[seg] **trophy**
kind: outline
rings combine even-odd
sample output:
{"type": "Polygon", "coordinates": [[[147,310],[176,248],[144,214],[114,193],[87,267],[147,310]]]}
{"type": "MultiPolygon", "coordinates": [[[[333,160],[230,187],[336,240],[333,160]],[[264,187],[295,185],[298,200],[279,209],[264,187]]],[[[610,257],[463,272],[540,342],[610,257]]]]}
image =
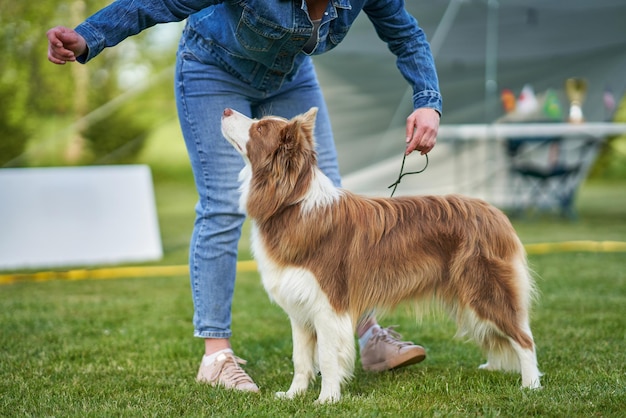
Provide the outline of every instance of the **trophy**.
{"type": "Polygon", "coordinates": [[[582,106],[587,90],[587,80],[580,78],[568,78],[565,83],[565,88],[567,96],[570,101],[569,120],[570,123],[582,123],[584,119],[582,111],[582,106]]]}

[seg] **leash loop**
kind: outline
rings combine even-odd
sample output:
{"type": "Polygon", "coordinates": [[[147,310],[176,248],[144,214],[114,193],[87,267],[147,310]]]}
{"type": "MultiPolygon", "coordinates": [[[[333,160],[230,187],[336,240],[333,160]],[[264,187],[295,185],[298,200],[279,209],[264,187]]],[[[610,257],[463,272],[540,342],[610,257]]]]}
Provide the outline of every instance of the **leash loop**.
{"type": "Polygon", "coordinates": [[[390,188],[394,187],[393,188],[392,192],[390,197],[393,197],[398,185],[400,184],[402,178],[407,175],[418,174],[424,172],[428,166],[429,160],[428,154],[424,154],[426,161],[424,166],[421,170],[403,173],[404,169],[404,167],[407,155],[405,154],[404,154],[399,175],[397,180],[392,184],[387,187],[390,188]]]}

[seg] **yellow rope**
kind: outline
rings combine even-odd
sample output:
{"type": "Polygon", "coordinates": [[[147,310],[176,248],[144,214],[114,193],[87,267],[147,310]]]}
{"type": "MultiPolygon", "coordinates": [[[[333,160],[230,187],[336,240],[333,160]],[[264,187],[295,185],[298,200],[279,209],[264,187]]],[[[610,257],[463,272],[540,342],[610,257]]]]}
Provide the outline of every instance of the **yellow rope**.
{"type": "MultiPolygon", "coordinates": [[[[21,281],[34,281],[39,282],[53,280],[76,280],[97,279],[101,280],[108,279],[169,276],[181,276],[188,275],[189,270],[187,265],[174,265],[172,266],[141,266],[119,267],[91,269],[78,269],[66,271],[50,271],[31,273],[19,273],[0,275],[0,285],[14,283],[21,281]]],[[[237,272],[251,272],[256,271],[256,263],[252,260],[238,262],[237,267],[237,272]]]]}
{"type": "Polygon", "coordinates": [[[626,242],[610,241],[570,241],[566,242],[546,243],[529,244],[524,245],[528,254],[543,254],[565,252],[622,252],[626,251],[626,242]]]}
{"type": "MultiPolygon", "coordinates": [[[[127,278],[173,276],[183,276],[188,275],[188,265],[174,265],[172,266],[139,266],[86,269],[78,269],[66,271],[48,271],[32,273],[17,273],[0,275],[0,285],[26,281],[42,282],[52,280],[97,280],[127,278]]],[[[525,247],[528,254],[536,255],[565,252],[626,252],[626,242],[612,241],[570,241],[566,242],[526,244],[525,247]]],[[[237,272],[255,272],[257,268],[255,260],[238,261],[237,272]]]]}

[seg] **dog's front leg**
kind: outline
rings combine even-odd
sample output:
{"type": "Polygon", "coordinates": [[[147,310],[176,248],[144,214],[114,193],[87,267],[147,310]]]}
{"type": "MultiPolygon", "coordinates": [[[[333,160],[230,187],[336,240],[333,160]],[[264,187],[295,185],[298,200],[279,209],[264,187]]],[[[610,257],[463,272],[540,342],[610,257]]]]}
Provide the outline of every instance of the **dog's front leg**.
{"type": "Polygon", "coordinates": [[[316,341],[316,336],[312,330],[291,320],[293,347],[293,354],[294,376],[290,387],[287,392],[277,392],[276,395],[282,398],[291,398],[307,390],[310,382],[315,376],[315,362],[314,364],[316,341]]]}
{"type": "Polygon", "coordinates": [[[316,320],[316,326],[319,360],[319,366],[322,377],[321,391],[317,403],[335,402],[340,400],[341,394],[341,384],[351,376],[353,370],[356,353],[354,342],[353,329],[352,323],[348,315],[338,315],[334,311],[327,316],[322,314],[316,320]]]}

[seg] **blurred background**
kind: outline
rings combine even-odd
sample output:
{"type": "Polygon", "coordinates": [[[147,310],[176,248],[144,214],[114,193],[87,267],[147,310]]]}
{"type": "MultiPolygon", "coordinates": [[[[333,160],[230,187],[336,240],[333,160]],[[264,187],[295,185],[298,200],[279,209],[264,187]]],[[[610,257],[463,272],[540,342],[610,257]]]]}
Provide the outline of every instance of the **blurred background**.
{"type": "MultiPolygon", "coordinates": [[[[191,338],[193,309],[189,293],[188,251],[197,197],[176,115],[173,88],[173,64],[182,24],[160,25],[107,50],[89,64],[57,66],[46,61],[46,30],[57,25],[74,26],[112,0],[0,0],[0,393],[0,416],[290,416],[310,413],[314,392],[295,402],[277,403],[271,394],[289,378],[290,330],[283,311],[267,300],[250,253],[249,224],[244,224],[233,309],[234,348],[248,363],[246,368],[266,393],[254,399],[220,391],[208,391],[192,383],[203,342],[191,338]],[[117,258],[101,249],[105,243],[117,258]],[[56,258],[51,250],[66,249],[56,258]]],[[[455,327],[438,314],[416,327],[413,309],[399,309],[385,318],[385,324],[398,324],[405,338],[424,345],[430,358],[421,368],[377,376],[356,369],[346,402],[328,413],[318,407],[312,413],[330,416],[369,414],[392,415],[500,416],[514,410],[518,416],[624,416],[626,363],[626,326],[626,135],[626,54],[626,0],[406,0],[407,6],[428,35],[436,61],[445,105],[439,137],[425,172],[403,178],[395,195],[457,192],[486,198],[508,212],[525,248],[541,294],[532,318],[546,388],[532,395],[517,389],[517,375],[485,375],[473,370],[481,356],[462,342],[449,341],[455,327]],[[567,80],[583,95],[578,123],[571,123],[567,80]]],[[[328,54],[314,59],[331,115],[345,188],[365,193],[388,196],[400,169],[404,147],[404,120],[411,110],[410,92],[389,51],[377,37],[366,16],[359,17],[344,42],[328,54]]],[[[425,158],[411,155],[406,162],[407,172],[423,168],[425,158]]]]}
{"type": "MultiPolygon", "coordinates": [[[[458,192],[483,197],[504,208],[513,207],[512,150],[501,134],[462,136],[460,126],[473,125],[546,123],[567,125],[571,99],[564,88],[568,79],[584,80],[581,122],[603,128],[573,135],[582,145],[590,137],[595,144],[591,152],[568,149],[568,154],[579,153],[584,161],[572,184],[558,183],[555,188],[572,188],[570,201],[581,184],[590,179],[611,184],[616,193],[624,193],[626,182],[626,136],[607,132],[605,123],[626,123],[626,3],[622,0],[434,0],[426,2],[408,1],[407,7],[427,34],[435,56],[444,103],[441,134],[426,172],[403,180],[397,194],[458,192]]],[[[121,164],[147,164],[151,168],[161,212],[168,210],[159,188],[170,183],[194,190],[175,110],[172,81],[176,47],[183,23],[160,25],[107,50],[87,65],[54,66],[46,60],[46,29],[56,25],[74,26],[109,2],[105,0],[52,0],[41,3],[0,0],[0,164],[0,169],[121,164]]],[[[330,53],[314,58],[330,111],[345,186],[360,193],[389,195],[387,186],[397,179],[404,145],[404,120],[411,110],[410,91],[395,66],[395,59],[377,36],[366,16],[362,14],[343,43],[330,53]]],[[[424,166],[420,156],[407,161],[408,171],[424,166]]],[[[567,138],[558,132],[548,137],[567,138]]]]}

